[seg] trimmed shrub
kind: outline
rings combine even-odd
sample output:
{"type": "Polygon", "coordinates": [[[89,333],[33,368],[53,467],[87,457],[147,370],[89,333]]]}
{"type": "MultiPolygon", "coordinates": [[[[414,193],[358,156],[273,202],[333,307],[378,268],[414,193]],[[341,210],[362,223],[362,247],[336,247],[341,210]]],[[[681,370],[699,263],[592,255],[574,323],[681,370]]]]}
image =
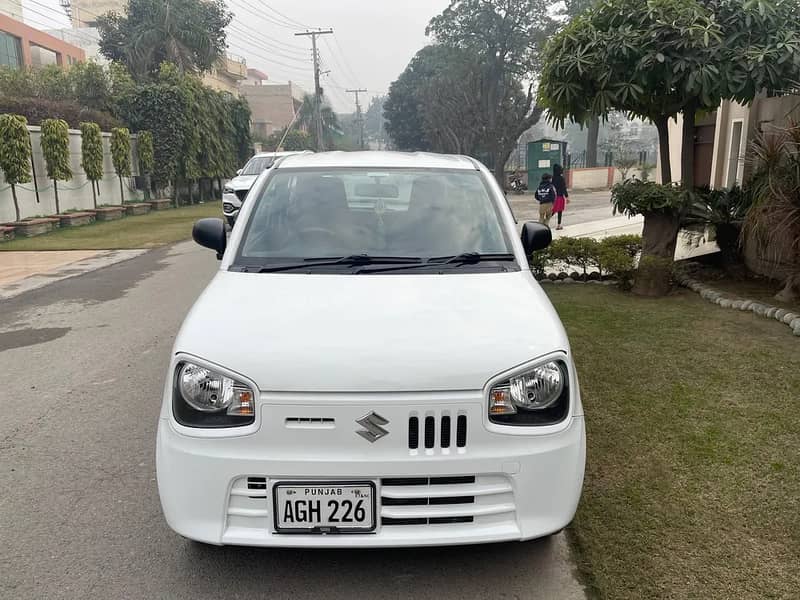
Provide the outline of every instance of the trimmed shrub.
{"type": "Polygon", "coordinates": [[[150,200],[150,175],[152,171],[154,163],[153,135],[148,131],[140,131],[138,135],[137,150],[140,172],[145,181],[144,186],[145,200],[150,200]]]}
{"type": "Polygon", "coordinates": [[[58,119],[45,119],[41,125],[41,147],[46,165],[48,177],[53,180],[56,209],[56,213],[60,214],[60,207],[57,184],[59,180],[68,181],[72,179],[72,173],[70,163],[69,140],[69,127],[65,121],[58,119]]]}
{"type": "Polygon", "coordinates": [[[95,123],[81,123],[80,127],[82,136],[81,141],[81,146],[82,156],[81,165],[91,183],[93,195],[93,203],[95,210],[97,207],[97,200],[95,183],[103,178],[103,148],[100,127],[95,123]]]}
{"type": "Polygon", "coordinates": [[[3,114],[0,118],[0,167],[3,171],[7,183],[11,186],[13,202],[15,209],[16,221],[20,221],[20,211],[16,191],[16,184],[31,182],[31,147],[30,138],[25,117],[17,115],[3,114]]]}
{"type": "Polygon", "coordinates": [[[556,240],[551,244],[550,251],[550,255],[552,259],[563,262],[570,266],[580,267],[585,275],[591,267],[599,267],[598,256],[599,243],[595,240],[591,238],[576,238],[564,237],[556,240]]]}
{"type": "Polygon", "coordinates": [[[131,150],[130,135],[128,128],[114,128],[111,133],[111,147],[112,161],[117,175],[119,179],[121,198],[121,203],[124,202],[124,195],[122,179],[131,175],[131,161],[130,154],[131,150]]]}
{"type": "Polygon", "coordinates": [[[70,128],[78,129],[81,122],[95,122],[105,131],[109,131],[113,128],[119,126],[120,122],[108,113],[84,108],[71,101],[59,101],[36,98],[25,98],[7,97],[0,95],[0,113],[11,113],[25,116],[29,125],[40,125],[43,120],[50,118],[58,119],[66,121],[70,128]]]}

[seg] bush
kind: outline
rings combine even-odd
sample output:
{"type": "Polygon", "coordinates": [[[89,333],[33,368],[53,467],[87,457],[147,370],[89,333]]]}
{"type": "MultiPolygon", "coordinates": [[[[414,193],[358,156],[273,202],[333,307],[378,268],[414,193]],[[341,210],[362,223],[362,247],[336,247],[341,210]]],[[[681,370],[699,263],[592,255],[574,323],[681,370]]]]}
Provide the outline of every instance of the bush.
{"type": "Polygon", "coordinates": [[[36,98],[26,98],[6,97],[0,95],[0,114],[7,113],[15,114],[26,117],[29,125],[40,125],[42,121],[50,118],[63,120],[73,129],[78,129],[81,122],[96,122],[103,131],[109,131],[121,123],[108,113],[80,107],[77,103],[70,101],[59,101],[36,98]]]}
{"type": "Polygon", "coordinates": [[[551,244],[550,251],[550,255],[553,260],[560,261],[567,265],[581,268],[586,275],[591,267],[599,267],[598,255],[599,243],[595,240],[591,238],[573,238],[565,237],[556,240],[551,244]]]}
{"type": "Polygon", "coordinates": [[[41,125],[41,148],[45,160],[48,177],[53,180],[54,194],[57,214],[60,214],[60,207],[57,184],[58,180],[69,181],[73,176],[70,164],[69,137],[68,125],[65,121],[57,119],[45,119],[41,125]]]}
{"type": "Polygon", "coordinates": [[[550,269],[557,268],[567,269],[577,267],[582,269],[585,276],[591,268],[596,268],[601,274],[611,275],[618,279],[623,289],[629,289],[631,280],[636,269],[637,258],[642,250],[642,237],[637,235],[622,235],[606,238],[600,241],[589,238],[572,238],[566,237],[555,240],[548,249],[533,253],[529,260],[530,267],[537,278],[542,279],[550,269]]]}
{"type": "Polygon", "coordinates": [[[0,118],[0,169],[3,170],[6,182],[11,186],[13,203],[15,208],[16,221],[20,221],[20,211],[16,191],[17,184],[30,182],[32,178],[31,173],[31,147],[30,138],[25,118],[17,115],[3,114],[0,118]]]}
{"type": "Polygon", "coordinates": [[[82,153],[81,165],[92,185],[93,201],[94,208],[97,208],[96,190],[95,183],[103,178],[103,148],[100,127],[95,123],[86,122],[80,125],[82,139],[81,140],[81,155],[82,153]]]}

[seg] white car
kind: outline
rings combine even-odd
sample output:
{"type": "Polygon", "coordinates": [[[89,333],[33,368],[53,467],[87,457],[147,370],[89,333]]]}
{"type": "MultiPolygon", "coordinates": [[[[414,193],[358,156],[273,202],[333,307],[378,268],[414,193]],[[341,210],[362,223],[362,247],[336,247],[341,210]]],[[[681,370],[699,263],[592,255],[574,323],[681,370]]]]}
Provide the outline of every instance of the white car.
{"type": "Polygon", "coordinates": [[[577,373],[565,331],[554,308],[532,274],[525,256],[552,242],[547,226],[527,222],[521,239],[502,191],[486,168],[471,158],[439,155],[367,152],[310,154],[286,158],[257,182],[228,241],[222,220],[208,218],[195,224],[194,239],[221,258],[221,268],[189,313],[176,340],[169,365],[157,435],[157,479],[164,514],[170,527],[185,538],[216,545],[304,547],[388,547],[466,544],[540,538],[561,530],[572,520],[581,495],[585,458],[585,429],[577,373]]]}
{"type": "Polygon", "coordinates": [[[249,191],[258,177],[262,172],[267,171],[274,165],[276,161],[283,157],[297,154],[297,152],[274,152],[270,153],[259,153],[252,157],[243,168],[237,172],[237,176],[227,182],[223,188],[223,213],[230,226],[233,226],[249,191]]]}

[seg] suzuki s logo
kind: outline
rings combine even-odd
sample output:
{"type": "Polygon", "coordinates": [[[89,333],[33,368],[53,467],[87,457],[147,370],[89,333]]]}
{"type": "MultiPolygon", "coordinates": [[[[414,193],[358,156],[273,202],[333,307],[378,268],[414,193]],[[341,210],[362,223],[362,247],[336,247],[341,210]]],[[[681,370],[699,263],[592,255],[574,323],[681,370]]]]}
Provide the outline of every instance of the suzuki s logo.
{"type": "Polygon", "coordinates": [[[382,427],[390,422],[373,411],[367,415],[356,421],[360,425],[365,429],[356,431],[356,433],[371,443],[374,443],[385,436],[389,435],[389,431],[382,427]]]}

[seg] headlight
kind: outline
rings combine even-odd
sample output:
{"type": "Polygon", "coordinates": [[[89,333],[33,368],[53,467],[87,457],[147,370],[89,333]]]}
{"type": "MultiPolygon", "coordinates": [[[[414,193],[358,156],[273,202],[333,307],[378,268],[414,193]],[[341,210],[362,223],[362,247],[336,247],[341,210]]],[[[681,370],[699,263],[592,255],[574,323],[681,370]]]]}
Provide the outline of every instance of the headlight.
{"type": "Polygon", "coordinates": [[[490,389],[488,410],[490,421],[500,424],[515,425],[544,425],[558,423],[566,417],[569,407],[569,395],[568,374],[566,366],[562,361],[549,361],[495,385],[490,389]]]}
{"type": "Polygon", "coordinates": [[[231,378],[210,368],[188,362],[179,363],[175,372],[173,408],[176,419],[183,425],[194,427],[216,428],[241,426],[253,423],[255,419],[255,403],[256,395],[249,385],[231,378]]]}

